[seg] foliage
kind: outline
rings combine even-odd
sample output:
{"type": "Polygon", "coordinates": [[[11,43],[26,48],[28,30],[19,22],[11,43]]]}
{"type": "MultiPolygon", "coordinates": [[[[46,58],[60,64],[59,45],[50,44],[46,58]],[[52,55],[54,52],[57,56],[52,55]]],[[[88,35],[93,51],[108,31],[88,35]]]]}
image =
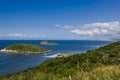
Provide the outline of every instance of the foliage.
{"type": "Polygon", "coordinates": [[[90,71],[94,69],[99,66],[104,65],[116,65],[120,64],[120,41],[118,41],[102,47],[93,51],[87,51],[86,53],[73,55],[69,57],[63,58],[65,57],[53,59],[49,60],[47,60],[44,62],[39,66],[40,70],[47,73],[51,73],[59,75],[66,76],[71,75],[77,72],[78,71],[82,71],[80,70],[86,71],[90,71]]]}
{"type": "Polygon", "coordinates": [[[57,45],[57,43],[55,42],[43,41],[42,40],[40,44],[45,45],[57,45]]]}
{"type": "Polygon", "coordinates": [[[11,74],[6,76],[0,76],[0,80],[120,80],[120,65],[115,65],[117,66],[102,66],[92,70],[93,71],[88,72],[84,71],[79,72],[79,71],[75,74],[67,76],[67,77],[65,76],[59,77],[58,78],[56,74],[53,74],[41,72],[38,70],[34,68],[30,69],[26,71],[20,72],[15,74],[11,74]]]}
{"type": "Polygon", "coordinates": [[[29,44],[16,44],[9,46],[5,49],[10,50],[14,50],[20,52],[43,52],[48,51],[48,50],[38,46],[36,46],[29,44]]]}

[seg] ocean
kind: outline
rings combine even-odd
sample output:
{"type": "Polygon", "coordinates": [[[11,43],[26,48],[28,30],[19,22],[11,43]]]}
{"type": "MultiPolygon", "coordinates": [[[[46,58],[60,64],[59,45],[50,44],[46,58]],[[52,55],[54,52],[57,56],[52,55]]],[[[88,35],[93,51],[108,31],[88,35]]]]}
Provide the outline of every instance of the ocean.
{"type": "Polygon", "coordinates": [[[47,59],[54,58],[60,53],[64,53],[69,54],[67,53],[74,54],[81,54],[81,53],[89,50],[93,50],[100,47],[105,45],[109,43],[111,43],[111,41],[98,41],[82,40],[50,40],[50,41],[58,43],[58,45],[40,45],[41,40],[0,40],[0,49],[2,49],[10,45],[15,44],[31,44],[39,46],[41,46],[50,50],[52,50],[51,52],[42,54],[28,54],[30,55],[24,54],[10,54],[0,53],[0,75],[5,75],[9,74],[14,73],[25,70],[34,66],[36,66],[40,64],[47,59]]]}

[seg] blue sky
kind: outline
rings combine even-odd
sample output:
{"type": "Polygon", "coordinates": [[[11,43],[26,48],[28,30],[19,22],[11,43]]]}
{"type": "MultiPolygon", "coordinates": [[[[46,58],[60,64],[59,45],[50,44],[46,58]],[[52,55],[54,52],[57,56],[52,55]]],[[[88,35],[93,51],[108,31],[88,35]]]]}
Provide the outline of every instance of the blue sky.
{"type": "Polygon", "coordinates": [[[102,40],[104,40],[119,39],[120,35],[120,0],[0,0],[0,39],[81,39],[102,40]]]}

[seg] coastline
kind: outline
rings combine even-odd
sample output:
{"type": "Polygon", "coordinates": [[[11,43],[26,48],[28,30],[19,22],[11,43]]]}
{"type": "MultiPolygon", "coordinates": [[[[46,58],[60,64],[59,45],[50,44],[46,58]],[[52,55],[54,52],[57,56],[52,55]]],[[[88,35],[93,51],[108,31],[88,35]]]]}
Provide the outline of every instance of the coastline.
{"type": "MultiPolygon", "coordinates": [[[[32,53],[34,54],[31,53],[31,54],[24,53],[26,54],[22,53],[24,54],[20,53],[16,54],[17,53],[0,53],[3,58],[7,58],[5,57],[7,56],[5,55],[9,56],[9,57],[6,59],[11,60],[15,61],[13,63],[15,62],[15,64],[11,64],[9,65],[13,66],[9,68],[12,69],[17,66],[14,65],[17,64],[19,65],[18,68],[20,67],[21,63],[25,63],[25,66],[27,67],[23,68],[25,67],[21,68],[25,70],[27,69],[31,66],[27,65],[28,63],[29,65],[31,62],[30,61],[32,60],[32,61],[37,60],[35,61],[39,60],[38,61],[40,60],[40,66],[41,64],[42,59],[43,61],[46,61],[44,60],[43,59],[45,58],[49,59],[54,57],[48,57],[50,56],[48,55],[52,55],[51,52],[50,53],[50,54],[49,53],[37,54],[32,53]],[[10,56],[15,56],[13,55],[20,55],[20,58],[22,54],[23,55],[28,55],[28,56],[24,56],[27,57],[23,60],[24,59],[20,59],[19,63],[17,60],[16,62],[17,57],[13,58],[10,56]],[[31,56],[32,54],[33,58],[32,57],[28,59],[29,60],[30,60],[29,62],[28,60],[27,64],[26,64],[27,59],[29,55],[30,55],[31,56]],[[10,57],[12,58],[10,59],[8,58],[10,57]],[[47,55],[44,55],[45,54],[47,55]]],[[[74,52],[73,50],[77,50],[76,47],[78,44],[79,43],[80,44],[81,42],[81,41],[77,41],[77,44],[76,41],[69,41],[71,40],[66,41],[60,40],[62,41],[58,41],[58,43],[61,43],[59,46],[58,44],[58,47],[60,48],[54,48],[57,47],[57,46],[53,46],[55,47],[48,46],[44,46],[47,48],[52,50],[52,53],[55,53],[53,55],[57,54],[57,53],[66,54],[68,53],[69,55],[70,51],[65,51],[69,49],[67,47],[69,46],[65,44],[68,43],[72,46],[69,48],[70,50],[74,52]],[[57,52],[55,51],[59,49],[61,51],[57,51],[57,52]],[[63,47],[63,45],[64,46],[64,50],[63,47]],[[50,47],[51,47],[52,48],[48,48],[50,47]],[[61,45],[62,44],[64,44],[62,45],[61,45]]],[[[21,43],[25,43],[29,42],[29,44],[34,43],[38,45],[39,45],[39,42],[41,41],[33,41],[35,40],[31,41],[32,40],[28,41],[30,40],[26,41],[22,41],[24,40],[18,41],[19,40],[15,41],[10,41],[12,40],[8,41],[11,45],[12,44],[14,43],[10,43],[13,42],[15,43],[13,44],[17,44],[21,42],[21,43]]],[[[6,43],[6,41],[1,41],[1,43],[2,43],[1,45],[1,49],[5,48],[5,46],[7,46],[8,46],[6,43]],[[3,43],[4,44],[6,45],[4,46],[4,45],[2,46],[3,43]]],[[[13,73],[14,70],[14,72],[18,72],[15,68],[13,71],[10,71],[6,71],[4,74],[7,74],[10,72],[13,73]]],[[[2,71],[1,73],[0,74],[3,74],[3,73],[6,69],[3,67],[1,71],[2,71]]],[[[6,63],[5,67],[6,66],[10,63],[6,61],[8,60],[5,61],[6,63]]],[[[77,49],[81,50],[81,45],[78,46],[80,47],[77,49]]],[[[89,43],[91,43],[91,41],[88,43],[86,44],[90,44],[90,46],[93,45],[89,43]]],[[[86,43],[86,41],[82,41],[84,42],[86,43]]],[[[57,55],[56,56],[55,58],[57,58],[57,55]]],[[[2,58],[0,59],[1,61],[2,59],[2,58]]],[[[38,65],[37,62],[36,65],[38,65]]],[[[98,42],[97,43],[99,46],[98,42]]],[[[65,57],[60,57],[63,58],[65,57]]],[[[96,43],[95,41],[94,43],[96,43]]],[[[43,45],[42,47],[44,47],[43,45]]],[[[12,61],[10,62],[12,63],[12,61]]],[[[34,66],[33,64],[32,66],[34,66]]]]}
{"type": "MultiPolygon", "coordinates": [[[[85,74],[85,76],[87,75],[91,77],[92,80],[94,76],[90,75],[93,73],[98,75],[96,78],[97,80],[100,75],[100,78],[106,76],[106,73],[106,71],[108,71],[107,73],[110,73],[110,74],[107,74],[108,78],[106,78],[106,80],[111,78],[111,75],[116,75],[115,76],[115,77],[113,76],[113,80],[118,74],[118,77],[115,79],[117,80],[119,79],[119,74],[120,72],[117,71],[119,71],[119,67],[120,65],[117,65],[120,63],[119,60],[119,54],[120,46],[119,48],[120,42],[115,42],[102,47],[95,50],[90,51],[86,52],[83,54],[77,54],[70,56],[63,57],[68,54],[66,53],[58,53],[58,56],[62,56],[62,58],[57,58],[44,61],[43,63],[35,67],[27,69],[28,70],[17,72],[19,73],[9,74],[11,75],[0,76],[1,79],[3,80],[16,79],[16,78],[20,80],[25,78],[26,76],[26,79],[32,79],[30,80],[36,79],[36,77],[40,80],[44,80],[46,79],[46,74],[49,80],[49,75],[51,78],[51,74],[53,78],[52,79],[56,77],[64,77],[69,78],[69,74],[71,74],[71,76],[70,77],[74,80],[74,79],[78,80],[75,77],[79,77],[80,74],[81,75],[85,74]],[[76,74],[76,67],[79,72],[79,75],[78,75],[74,77],[76,74]],[[117,50],[117,53],[115,54],[114,51],[115,50],[117,50]],[[118,55],[116,56],[110,56],[108,54],[112,55],[118,55]],[[106,54],[106,49],[109,50],[106,54]],[[103,56],[107,56],[107,58],[105,57],[103,56]],[[102,73],[100,72],[102,69],[102,73]],[[115,60],[114,62],[112,61],[115,60]],[[111,71],[112,71],[111,73],[110,72],[111,71]],[[104,72],[105,74],[103,74],[104,72]],[[36,74],[37,76],[35,76],[36,74]],[[44,79],[43,78],[44,75],[44,79]],[[61,74],[62,73],[64,74],[61,74]]],[[[80,76],[79,80],[82,77],[80,76]]],[[[61,80],[64,78],[60,79],[61,80]]],[[[71,55],[70,53],[69,55],[71,55]]],[[[57,80],[56,78],[55,80],[57,80]]],[[[86,80],[86,77],[85,78],[86,80]]]]}

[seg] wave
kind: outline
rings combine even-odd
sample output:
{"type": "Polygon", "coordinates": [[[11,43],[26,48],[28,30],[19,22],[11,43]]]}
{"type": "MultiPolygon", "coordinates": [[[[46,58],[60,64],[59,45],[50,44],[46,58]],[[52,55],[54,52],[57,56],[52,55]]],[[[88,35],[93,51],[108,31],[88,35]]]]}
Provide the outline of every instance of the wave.
{"type": "Polygon", "coordinates": [[[58,54],[54,54],[54,55],[45,56],[43,57],[52,58],[56,58],[58,54]]]}

